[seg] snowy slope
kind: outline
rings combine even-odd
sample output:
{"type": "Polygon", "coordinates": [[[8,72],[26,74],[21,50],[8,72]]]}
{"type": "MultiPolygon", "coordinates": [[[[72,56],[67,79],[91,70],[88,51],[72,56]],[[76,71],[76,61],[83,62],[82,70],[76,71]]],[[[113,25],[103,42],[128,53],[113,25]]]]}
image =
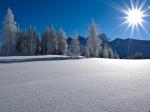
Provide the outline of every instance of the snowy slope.
{"type": "Polygon", "coordinates": [[[88,59],[87,59],[81,59],[77,60],[66,60],[44,61],[26,62],[16,63],[18,62],[10,63],[1,63],[0,66],[0,112],[146,112],[150,111],[150,60],[137,61],[127,60],[88,59]]]}

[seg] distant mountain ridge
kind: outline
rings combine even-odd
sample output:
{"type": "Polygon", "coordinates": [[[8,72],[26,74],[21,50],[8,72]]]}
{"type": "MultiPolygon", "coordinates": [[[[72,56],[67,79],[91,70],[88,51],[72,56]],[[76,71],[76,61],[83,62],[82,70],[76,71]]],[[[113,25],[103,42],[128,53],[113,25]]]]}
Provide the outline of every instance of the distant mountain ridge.
{"type": "MultiPolygon", "coordinates": [[[[106,43],[115,51],[119,54],[120,58],[126,58],[135,54],[136,53],[142,53],[145,59],[150,59],[150,40],[145,40],[131,39],[127,38],[129,39],[120,39],[118,38],[114,40],[110,41],[109,40],[105,34],[100,34],[99,37],[103,42],[103,44],[106,43]]],[[[83,37],[84,36],[79,36],[80,45],[83,47],[87,46],[86,45],[87,38],[83,37]]],[[[69,39],[71,39],[70,37],[69,39]]]]}
{"type": "Polygon", "coordinates": [[[120,56],[120,58],[127,58],[127,57],[135,54],[136,53],[142,53],[145,59],[146,59],[150,58],[150,40],[145,40],[129,39],[116,39],[112,41],[109,41],[109,45],[111,46],[113,50],[117,51],[117,52],[120,56]]]}

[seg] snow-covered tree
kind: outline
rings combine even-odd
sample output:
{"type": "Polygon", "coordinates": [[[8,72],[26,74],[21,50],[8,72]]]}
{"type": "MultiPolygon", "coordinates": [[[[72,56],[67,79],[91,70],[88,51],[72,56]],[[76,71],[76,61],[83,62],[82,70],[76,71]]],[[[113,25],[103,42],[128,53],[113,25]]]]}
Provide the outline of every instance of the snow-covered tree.
{"type": "Polygon", "coordinates": [[[96,25],[94,21],[93,19],[91,26],[90,24],[89,33],[87,44],[87,49],[88,51],[86,52],[89,52],[89,56],[92,57],[98,57],[99,55],[99,51],[101,46],[101,42],[100,38],[98,38],[97,30],[96,25]]]}
{"type": "Polygon", "coordinates": [[[23,55],[23,51],[25,46],[24,39],[24,32],[20,31],[17,31],[16,35],[17,39],[17,43],[16,46],[17,54],[19,55],[23,55]]]}
{"type": "Polygon", "coordinates": [[[36,32],[34,28],[31,28],[29,31],[29,42],[30,48],[29,46],[30,55],[35,55],[36,54],[37,46],[37,37],[36,32]]]}
{"type": "Polygon", "coordinates": [[[51,54],[57,54],[57,42],[55,33],[54,28],[54,27],[55,26],[51,25],[48,39],[48,44],[47,42],[48,48],[48,53],[51,54]]]}
{"type": "Polygon", "coordinates": [[[36,54],[39,54],[37,55],[41,54],[41,43],[40,38],[40,34],[38,34],[37,37],[37,47],[36,54]]]}
{"type": "Polygon", "coordinates": [[[36,32],[34,28],[30,27],[27,31],[26,33],[25,31],[24,39],[25,45],[24,54],[29,55],[35,55],[36,54],[37,46],[37,37],[36,39],[37,35],[36,37],[36,32]]]}
{"type": "Polygon", "coordinates": [[[84,55],[88,58],[90,58],[90,53],[88,47],[85,48],[86,54],[84,55]]]}
{"type": "Polygon", "coordinates": [[[78,40],[78,36],[77,33],[73,39],[72,44],[72,54],[75,56],[79,56],[80,54],[80,44],[78,40]]]}
{"type": "Polygon", "coordinates": [[[66,36],[62,28],[60,27],[58,32],[57,33],[57,53],[60,55],[66,55],[68,51],[67,52],[68,48],[67,47],[66,36]]]}
{"type": "Polygon", "coordinates": [[[109,58],[109,52],[108,47],[105,43],[103,51],[103,58],[109,58]]]}
{"type": "Polygon", "coordinates": [[[41,46],[41,54],[46,54],[44,55],[48,54],[48,42],[49,34],[49,30],[47,26],[46,26],[44,31],[42,35],[41,46]]]}
{"type": "Polygon", "coordinates": [[[14,16],[11,9],[9,8],[7,12],[7,14],[5,18],[2,30],[3,36],[3,52],[8,55],[14,55],[16,51],[15,48],[17,41],[16,36],[17,28],[15,20],[14,21],[14,16]]]}
{"type": "Polygon", "coordinates": [[[116,50],[114,53],[114,57],[115,59],[119,59],[119,57],[120,59],[119,54],[117,54],[116,50]]]}
{"type": "Polygon", "coordinates": [[[114,58],[114,54],[112,49],[110,48],[112,47],[108,47],[108,50],[109,58],[113,59],[114,58]]]}

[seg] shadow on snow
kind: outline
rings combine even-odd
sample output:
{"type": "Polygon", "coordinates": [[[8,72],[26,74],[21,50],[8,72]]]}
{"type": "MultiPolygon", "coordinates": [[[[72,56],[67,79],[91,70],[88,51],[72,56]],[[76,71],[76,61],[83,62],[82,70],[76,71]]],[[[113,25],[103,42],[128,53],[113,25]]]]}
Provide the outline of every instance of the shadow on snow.
{"type": "Polygon", "coordinates": [[[27,59],[29,58],[25,59],[0,59],[0,64],[6,64],[17,63],[28,62],[41,61],[49,61],[62,60],[75,60],[84,58],[82,57],[49,57],[51,58],[45,57],[47,58],[31,58],[27,59]]]}

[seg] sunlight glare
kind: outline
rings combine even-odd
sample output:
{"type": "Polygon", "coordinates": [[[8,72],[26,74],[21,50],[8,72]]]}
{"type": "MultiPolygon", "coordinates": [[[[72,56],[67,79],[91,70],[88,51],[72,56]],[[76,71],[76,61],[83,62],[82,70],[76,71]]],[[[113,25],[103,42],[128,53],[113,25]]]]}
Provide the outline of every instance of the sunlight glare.
{"type": "Polygon", "coordinates": [[[133,26],[137,25],[135,26],[140,25],[141,25],[143,21],[144,14],[145,13],[138,9],[131,9],[133,10],[129,10],[129,11],[125,13],[127,14],[126,21],[127,23],[128,21],[129,25],[133,26]]]}

